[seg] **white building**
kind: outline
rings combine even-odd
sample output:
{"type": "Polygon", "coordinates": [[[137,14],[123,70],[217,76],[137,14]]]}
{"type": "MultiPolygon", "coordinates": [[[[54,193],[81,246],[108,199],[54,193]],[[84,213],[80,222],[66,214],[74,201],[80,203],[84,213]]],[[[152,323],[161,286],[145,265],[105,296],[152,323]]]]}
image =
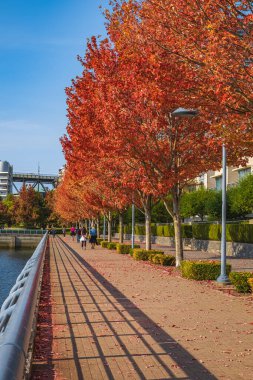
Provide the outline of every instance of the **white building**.
{"type": "Polygon", "coordinates": [[[7,195],[12,193],[12,183],[13,167],[6,161],[0,161],[0,196],[1,198],[5,198],[7,195]]]}

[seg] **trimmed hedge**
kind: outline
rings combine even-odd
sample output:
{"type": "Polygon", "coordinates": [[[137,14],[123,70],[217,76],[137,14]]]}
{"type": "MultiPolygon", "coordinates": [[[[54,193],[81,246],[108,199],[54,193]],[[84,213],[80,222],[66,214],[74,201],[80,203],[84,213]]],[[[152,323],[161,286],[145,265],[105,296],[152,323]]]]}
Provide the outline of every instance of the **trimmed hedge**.
{"type": "MultiPolygon", "coordinates": [[[[219,277],[220,273],[220,262],[216,261],[183,261],[182,260],[181,265],[182,276],[185,278],[197,280],[215,280],[219,277]]],[[[231,265],[227,263],[226,268],[226,272],[228,276],[231,271],[231,265]]]]}
{"type": "Polygon", "coordinates": [[[163,251],[155,250],[136,249],[135,249],[133,249],[133,256],[135,260],[141,260],[146,261],[148,260],[150,255],[157,254],[164,254],[164,252],[163,251]]]}
{"type": "Polygon", "coordinates": [[[171,255],[157,254],[151,254],[149,257],[149,261],[150,261],[155,264],[159,264],[165,266],[175,266],[176,262],[176,261],[175,257],[171,255]]]}
{"type": "Polygon", "coordinates": [[[250,293],[251,291],[251,287],[249,283],[248,284],[248,280],[252,278],[253,281],[253,273],[247,272],[232,272],[229,274],[229,278],[231,282],[235,287],[238,292],[243,293],[250,293]]]}
{"type": "Polygon", "coordinates": [[[240,242],[249,243],[253,243],[253,224],[228,224],[226,227],[226,235],[227,241],[240,242]]]}
{"type": "Polygon", "coordinates": [[[247,279],[249,280],[247,281],[250,287],[252,293],[253,291],[253,275],[252,277],[247,279]]]}
{"type": "Polygon", "coordinates": [[[107,241],[103,241],[102,239],[101,243],[100,243],[103,248],[108,248],[108,246],[109,242],[107,241]]]}
{"type": "Polygon", "coordinates": [[[117,246],[117,243],[115,242],[109,242],[107,246],[108,249],[111,250],[116,250],[117,246]]]}
{"type": "MultiPolygon", "coordinates": [[[[199,224],[195,223],[192,225],[182,224],[181,229],[183,238],[194,238],[198,240],[208,240],[221,241],[221,233],[222,229],[220,224],[204,223],[199,224]]],[[[229,223],[226,227],[226,240],[230,242],[253,243],[253,224],[237,223],[229,223]]],[[[153,236],[174,237],[174,225],[159,225],[151,223],[151,232],[153,236]]],[[[135,225],[135,235],[145,235],[145,225],[135,225]]],[[[124,234],[131,234],[131,225],[124,225],[124,234]]]]}
{"type": "MultiPolygon", "coordinates": [[[[122,244],[118,243],[116,248],[118,253],[121,254],[131,254],[132,248],[131,244],[122,244]]],[[[135,244],[134,247],[135,248],[140,248],[140,245],[135,244]]]]}

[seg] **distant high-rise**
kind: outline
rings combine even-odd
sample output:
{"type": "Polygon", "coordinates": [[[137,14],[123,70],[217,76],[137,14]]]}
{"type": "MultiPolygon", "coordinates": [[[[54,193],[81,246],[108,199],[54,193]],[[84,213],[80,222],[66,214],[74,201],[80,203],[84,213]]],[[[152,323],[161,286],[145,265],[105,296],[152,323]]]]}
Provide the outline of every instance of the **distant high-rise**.
{"type": "Polygon", "coordinates": [[[13,168],[8,161],[0,161],[0,196],[1,198],[5,198],[7,195],[12,193],[12,184],[13,168]]]}

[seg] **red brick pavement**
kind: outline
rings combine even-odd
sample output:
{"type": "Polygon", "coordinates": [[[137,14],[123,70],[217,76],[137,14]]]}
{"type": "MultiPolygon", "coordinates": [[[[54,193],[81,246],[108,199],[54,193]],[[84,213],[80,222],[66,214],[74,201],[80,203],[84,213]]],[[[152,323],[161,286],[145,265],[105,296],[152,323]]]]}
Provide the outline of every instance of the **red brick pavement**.
{"type": "MultiPolygon", "coordinates": [[[[221,293],[195,282],[169,275],[166,271],[135,261],[130,257],[99,248],[82,251],[79,245],[68,237],[64,239],[57,238],[50,240],[50,255],[52,306],[52,341],[52,345],[48,358],[36,359],[33,364],[34,374],[36,367],[50,368],[48,379],[159,379],[198,380],[217,379],[232,380],[253,379],[253,306],[251,297],[238,298],[221,293]]],[[[33,379],[42,379],[37,372],[33,379]]]]}

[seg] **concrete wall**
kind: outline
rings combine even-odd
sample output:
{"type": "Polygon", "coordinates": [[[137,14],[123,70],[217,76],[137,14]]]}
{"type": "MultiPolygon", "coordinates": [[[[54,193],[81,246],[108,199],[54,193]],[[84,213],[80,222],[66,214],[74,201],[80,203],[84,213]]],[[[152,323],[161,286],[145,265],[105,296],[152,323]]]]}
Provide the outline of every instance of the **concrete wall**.
{"type": "Polygon", "coordinates": [[[10,235],[12,236],[4,235],[6,236],[2,235],[0,237],[0,248],[4,248],[8,247],[10,248],[23,247],[36,248],[38,244],[42,237],[42,235],[34,236],[20,236],[16,236],[10,235]]]}
{"type": "MultiPolygon", "coordinates": [[[[183,239],[183,245],[185,250],[192,250],[207,251],[210,253],[220,254],[220,247],[221,243],[218,241],[205,240],[187,239],[183,239]]],[[[227,256],[231,256],[243,258],[253,258],[253,244],[239,243],[231,242],[227,242],[227,256]]],[[[152,236],[152,243],[155,244],[166,245],[170,247],[174,248],[175,246],[174,238],[166,237],[152,236]]],[[[138,242],[145,243],[145,235],[135,235],[135,242],[138,243],[138,242]]],[[[124,239],[131,240],[131,236],[129,233],[128,235],[124,235],[124,239]]],[[[116,233],[114,236],[118,239],[120,235],[116,233]]]]}

